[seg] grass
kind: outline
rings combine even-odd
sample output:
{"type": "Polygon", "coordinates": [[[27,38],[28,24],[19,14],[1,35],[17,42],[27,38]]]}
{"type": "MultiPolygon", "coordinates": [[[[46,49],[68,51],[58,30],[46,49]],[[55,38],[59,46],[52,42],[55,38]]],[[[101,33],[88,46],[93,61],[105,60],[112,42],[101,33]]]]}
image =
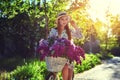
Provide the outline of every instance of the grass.
{"type": "MultiPolygon", "coordinates": [[[[46,67],[45,63],[44,65],[45,62],[41,62],[37,59],[26,59],[17,57],[15,58],[10,58],[2,59],[0,60],[4,63],[0,63],[1,67],[0,65],[0,72],[1,70],[0,77],[1,77],[0,80],[1,78],[4,79],[7,75],[7,79],[8,77],[11,78],[18,79],[22,77],[22,79],[28,78],[29,79],[39,78],[39,79],[44,77],[47,73],[45,72],[47,72],[46,67]],[[37,76],[35,75],[40,75],[38,76],[37,76]],[[41,76],[42,77],[38,77],[40,76],[41,76]],[[24,76],[23,74],[24,72],[24,76]],[[13,76],[10,76],[11,75],[13,76]]],[[[81,65],[76,65],[75,63],[75,69],[74,67],[75,74],[78,73],[79,73],[92,68],[98,64],[100,64],[100,60],[98,56],[93,54],[86,54],[86,59],[84,60],[83,61],[81,65]]]]}

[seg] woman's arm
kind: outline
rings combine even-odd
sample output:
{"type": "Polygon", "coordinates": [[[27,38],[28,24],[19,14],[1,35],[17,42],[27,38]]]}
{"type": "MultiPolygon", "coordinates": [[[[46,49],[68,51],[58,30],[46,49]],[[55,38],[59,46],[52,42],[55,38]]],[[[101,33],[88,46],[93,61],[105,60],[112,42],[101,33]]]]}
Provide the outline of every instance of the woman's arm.
{"type": "Polygon", "coordinates": [[[82,38],[82,35],[80,27],[79,29],[76,23],[74,22],[76,21],[71,20],[70,22],[71,26],[75,29],[73,30],[71,30],[72,36],[73,38],[77,38],[78,39],[82,38]]]}

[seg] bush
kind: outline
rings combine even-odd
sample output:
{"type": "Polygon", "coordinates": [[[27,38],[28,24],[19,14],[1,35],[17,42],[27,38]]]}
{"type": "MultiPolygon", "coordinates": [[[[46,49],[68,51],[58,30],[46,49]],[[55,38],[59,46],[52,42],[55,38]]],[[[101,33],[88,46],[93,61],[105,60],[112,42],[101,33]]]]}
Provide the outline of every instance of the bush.
{"type": "Polygon", "coordinates": [[[101,61],[98,57],[97,55],[93,54],[86,54],[85,57],[86,55],[86,59],[82,61],[82,64],[80,65],[75,65],[74,73],[75,71],[75,73],[79,73],[92,68],[96,65],[101,63],[101,61]]]}
{"type": "MultiPolygon", "coordinates": [[[[48,73],[48,71],[47,71],[45,62],[42,61],[41,63],[40,61],[36,59],[35,61],[33,58],[31,63],[30,61],[25,63],[23,66],[19,66],[15,69],[12,71],[8,73],[9,72],[5,72],[5,73],[0,75],[0,79],[3,80],[44,80],[46,76],[48,73]]],[[[82,64],[80,65],[76,65],[75,63],[75,67],[74,70],[75,74],[78,73],[82,72],[89,69],[93,68],[93,67],[101,62],[97,55],[91,54],[86,54],[85,57],[86,55],[86,59],[82,61],[82,64]]],[[[62,80],[61,76],[61,72],[60,74],[58,74],[60,78],[60,80],[62,80]]]]}
{"type": "Polygon", "coordinates": [[[47,72],[46,66],[45,62],[41,62],[37,60],[34,61],[30,63],[26,63],[26,64],[22,66],[18,66],[16,69],[9,73],[9,76],[11,76],[6,78],[9,80],[44,80],[45,75],[47,72]]]}
{"type": "Polygon", "coordinates": [[[120,56],[120,47],[113,47],[110,52],[115,56],[120,56]]]}

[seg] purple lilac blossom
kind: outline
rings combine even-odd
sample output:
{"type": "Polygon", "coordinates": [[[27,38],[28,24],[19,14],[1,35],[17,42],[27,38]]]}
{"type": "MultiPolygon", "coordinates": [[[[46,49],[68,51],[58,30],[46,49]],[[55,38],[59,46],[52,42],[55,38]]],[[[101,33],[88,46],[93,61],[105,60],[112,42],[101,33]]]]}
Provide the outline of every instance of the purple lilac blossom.
{"type": "Polygon", "coordinates": [[[43,40],[45,39],[40,40],[38,50],[37,48],[38,52],[42,52],[41,53],[40,59],[43,60],[44,60],[45,56],[61,57],[65,57],[71,60],[72,61],[76,61],[77,64],[81,64],[81,56],[84,60],[85,56],[85,53],[83,49],[79,46],[77,46],[73,43],[72,43],[68,40],[64,38],[60,38],[50,37],[52,38],[48,38],[48,40],[43,40]]]}

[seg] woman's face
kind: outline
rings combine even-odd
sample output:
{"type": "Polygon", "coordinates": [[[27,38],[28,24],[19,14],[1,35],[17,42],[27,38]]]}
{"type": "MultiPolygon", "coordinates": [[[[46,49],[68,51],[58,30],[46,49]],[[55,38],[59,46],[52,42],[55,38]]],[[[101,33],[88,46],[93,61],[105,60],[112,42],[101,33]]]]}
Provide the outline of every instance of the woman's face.
{"type": "Polygon", "coordinates": [[[59,20],[59,25],[62,26],[66,26],[68,23],[68,17],[66,16],[62,16],[59,20]]]}

